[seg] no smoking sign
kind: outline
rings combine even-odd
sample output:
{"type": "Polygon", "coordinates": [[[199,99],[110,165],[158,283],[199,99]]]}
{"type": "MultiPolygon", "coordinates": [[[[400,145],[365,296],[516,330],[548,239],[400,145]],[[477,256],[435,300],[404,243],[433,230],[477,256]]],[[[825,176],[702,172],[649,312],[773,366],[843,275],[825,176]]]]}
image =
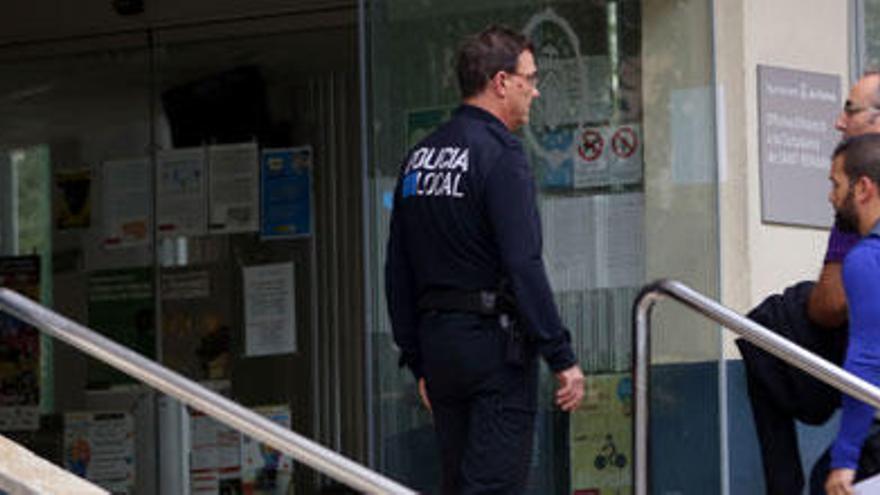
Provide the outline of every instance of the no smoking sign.
{"type": "Polygon", "coordinates": [[[575,188],[602,186],[612,184],[621,184],[638,183],[642,180],[641,134],[640,127],[634,123],[616,126],[591,127],[583,129],[576,142],[577,154],[574,158],[574,167],[573,182],[575,188]]]}
{"type": "Polygon", "coordinates": [[[638,136],[632,127],[625,126],[617,129],[614,133],[612,139],[612,148],[615,154],[621,158],[628,158],[634,154],[638,148],[638,136]]]}

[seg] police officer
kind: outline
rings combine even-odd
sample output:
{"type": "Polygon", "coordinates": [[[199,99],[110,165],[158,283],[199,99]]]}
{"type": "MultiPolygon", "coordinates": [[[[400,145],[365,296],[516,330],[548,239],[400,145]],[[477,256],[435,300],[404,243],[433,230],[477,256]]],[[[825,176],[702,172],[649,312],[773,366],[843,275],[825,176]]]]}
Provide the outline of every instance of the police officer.
{"type": "Polygon", "coordinates": [[[492,26],[465,40],[458,54],[457,72],[463,101],[450,120],[412,149],[403,164],[395,192],[386,264],[386,290],[395,340],[401,351],[400,364],[409,367],[417,381],[422,402],[431,410],[441,452],[444,493],[520,493],[526,484],[536,413],[537,355],[541,355],[559,380],[555,403],[564,411],[573,411],[582,401],[584,378],[570,344],[570,333],[561,325],[541,258],[542,241],[534,181],[520,140],[511,133],[528,122],[531,100],[539,96],[533,47],[526,37],[507,28],[492,26]]]}

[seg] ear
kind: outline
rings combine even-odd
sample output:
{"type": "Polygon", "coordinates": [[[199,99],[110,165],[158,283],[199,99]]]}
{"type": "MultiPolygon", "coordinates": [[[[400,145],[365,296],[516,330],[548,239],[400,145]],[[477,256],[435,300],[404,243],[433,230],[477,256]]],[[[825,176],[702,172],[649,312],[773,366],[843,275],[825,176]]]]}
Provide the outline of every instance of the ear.
{"type": "Polygon", "coordinates": [[[494,75],[489,82],[491,88],[494,93],[498,96],[505,96],[507,91],[507,84],[508,76],[506,72],[502,71],[497,71],[494,75]]]}
{"type": "Polygon", "coordinates": [[[855,188],[854,193],[856,200],[861,203],[866,202],[878,196],[878,185],[872,180],[866,176],[863,175],[858,179],[854,185],[855,188]]]}

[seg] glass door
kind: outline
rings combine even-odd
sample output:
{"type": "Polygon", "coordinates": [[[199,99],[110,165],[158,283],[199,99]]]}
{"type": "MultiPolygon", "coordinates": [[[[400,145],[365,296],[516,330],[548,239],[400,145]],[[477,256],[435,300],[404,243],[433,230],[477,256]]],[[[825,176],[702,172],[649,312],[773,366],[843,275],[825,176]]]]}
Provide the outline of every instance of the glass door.
{"type": "MultiPolygon", "coordinates": [[[[679,278],[709,294],[717,294],[718,263],[711,41],[711,11],[707,2],[571,1],[461,2],[380,0],[369,3],[370,95],[370,222],[372,248],[370,280],[374,292],[370,340],[373,384],[372,407],[376,432],[374,450],[380,469],[427,493],[438,490],[439,466],[430,415],[421,408],[409,373],[399,369],[384,302],[382,266],[395,178],[405,151],[447,118],[459,102],[454,64],[460,39],[493,23],[506,24],[529,35],[534,43],[540,81],[529,124],[520,133],[537,181],[544,237],[544,262],[562,318],[572,332],[578,356],[588,378],[586,399],[580,411],[569,416],[556,411],[551,400],[555,380],[546,370],[542,376],[537,432],[530,479],[530,493],[627,494],[631,489],[631,304],[642,284],[660,275],[679,278]]],[[[697,406],[717,405],[718,332],[684,315],[664,310],[658,313],[663,331],[654,340],[656,429],[654,444],[664,455],[655,457],[656,487],[686,493],[712,493],[719,486],[718,424],[697,421],[697,406]],[[674,422],[676,439],[661,434],[674,422]]]]}

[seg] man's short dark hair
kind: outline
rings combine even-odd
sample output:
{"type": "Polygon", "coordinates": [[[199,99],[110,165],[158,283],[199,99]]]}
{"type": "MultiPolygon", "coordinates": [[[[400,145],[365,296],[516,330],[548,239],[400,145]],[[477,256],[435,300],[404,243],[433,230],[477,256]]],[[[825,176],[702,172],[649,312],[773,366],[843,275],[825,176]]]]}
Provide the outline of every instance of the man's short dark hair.
{"type": "Polygon", "coordinates": [[[863,176],[867,177],[875,183],[880,185],[880,133],[869,133],[848,138],[838,145],[839,152],[845,153],[844,166],[844,172],[851,184],[863,176]]]}
{"type": "Polygon", "coordinates": [[[849,138],[843,138],[838,142],[833,151],[831,155],[831,159],[834,160],[845,151],[849,144],[849,138]]]}
{"type": "Polygon", "coordinates": [[[465,39],[459,50],[457,65],[457,72],[461,94],[463,98],[471,97],[481,92],[489,81],[498,71],[515,72],[520,54],[526,51],[534,52],[532,42],[524,35],[504,26],[492,25],[482,31],[465,39]]]}

